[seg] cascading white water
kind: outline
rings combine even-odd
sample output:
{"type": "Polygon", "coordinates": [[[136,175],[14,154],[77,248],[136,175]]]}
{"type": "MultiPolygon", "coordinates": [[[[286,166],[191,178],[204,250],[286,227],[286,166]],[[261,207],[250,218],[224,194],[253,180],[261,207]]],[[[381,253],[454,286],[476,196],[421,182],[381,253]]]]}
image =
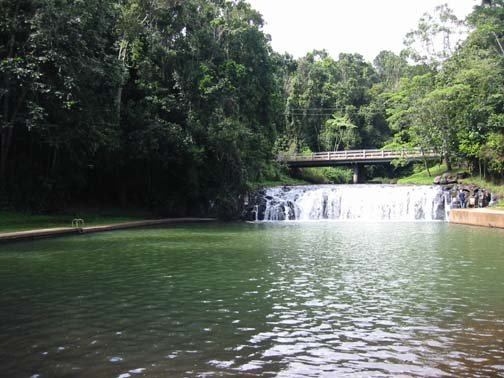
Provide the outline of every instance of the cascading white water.
{"type": "Polygon", "coordinates": [[[386,220],[395,221],[442,220],[446,218],[443,192],[440,187],[428,186],[365,185],[319,185],[316,186],[278,187],[266,189],[264,197],[266,201],[264,212],[257,219],[267,221],[296,220],[362,220],[379,221],[386,220]]]}

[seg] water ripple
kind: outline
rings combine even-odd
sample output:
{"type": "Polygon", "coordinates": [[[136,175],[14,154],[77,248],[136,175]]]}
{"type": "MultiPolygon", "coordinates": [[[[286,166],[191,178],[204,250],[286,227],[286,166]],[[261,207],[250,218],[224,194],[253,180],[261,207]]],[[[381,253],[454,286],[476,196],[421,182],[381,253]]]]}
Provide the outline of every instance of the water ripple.
{"type": "Polygon", "coordinates": [[[438,223],[404,224],[325,224],[197,226],[124,232],[55,240],[4,247],[0,256],[0,375],[12,377],[104,377],[271,376],[288,377],[377,376],[482,377],[504,375],[504,345],[504,233],[498,230],[475,229],[438,223]]]}

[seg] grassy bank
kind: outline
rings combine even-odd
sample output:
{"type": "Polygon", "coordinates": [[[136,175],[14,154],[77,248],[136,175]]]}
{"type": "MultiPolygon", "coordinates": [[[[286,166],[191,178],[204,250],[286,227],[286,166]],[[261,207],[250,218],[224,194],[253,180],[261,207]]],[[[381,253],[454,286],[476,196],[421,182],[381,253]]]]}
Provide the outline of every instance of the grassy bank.
{"type": "Polygon", "coordinates": [[[254,191],[263,188],[267,187],[286,186],[303,185],[307,185],[309,183],[302,177],[293,177],[288,173],[290,173],[286,166],[282,166],[278,164],[274,163],[264,167],[261,178],[257,180],[247,182],[247,186],[250,191],[254,191]]]}
{"type": "Polygon", "coordinates": [[[441,175],[447,171],[445,165],[436,165],[431,168],[429,168],[430,176],[427,170],[423,170],[412,174],[412,175],[402,178],[398,179],[397,182],[399,184],[403,184],[426,185],[432,185],[435,177],[441,175]]]}
{"type": "Polygon", "coordinates": [[[337,184],[350,183],[352,180],[352,170],[344,167],[321,167],[299,168],[290,170],[285,166],[273,164],[264,169],[263,175],[263,179],[258,181],[248,182],[248,187],[251,191],[266,187],[303,185],[318,184],[337,184]]]}
{"type": "MultiPolygon", "coordinates": [[[[415,173],[407,177],[402,178],[397,181],[398,184],[432,185],[435,177],[444,173],[447,172],[445,165],[437,165],[429,169],[432,176],[429,175],[426,169],[415,173]]],[[[475,185],[484,188],[489,191],[492,192],[502,199],[504,196],[504,184],[500,184],[496,183],[476,177],[469,177],[458,181],[465,185],[475,185]]],[[[504,208],[504,201],[501,201],[496,207],[504,208]]],[[[454,173],[461,172],[463,169],[455,169],[451,171],[454,173]]]]}
{"type": "Polygon", "coordinates": [[[303,168],[299,169],[299,174],[301,178],[310,183],[315,184],[347,184],[352,182],[352,176],[353,174],[351,169],[344,167],[312,167],[310,168],[303,168]]]}
{"type": "Polygon", "coordinates": [[[270,187],[282,186],[305,185],[309,184],[305,180],[294,178],[287,176],[283,176],[278,178],[267,179],[250,183],[249,184],[249,188],[252,190],[257,190],[261,188],[270,187]]]}
{"type": "Polygon", "coordinates": [[[72,227],[72,219],[79,218],[84,220],[86,226],[93,226],[145,219],[146,218],[138,214],[132,215],[126,215],[121,212],[100,213],[86,212],[82,212],[75,214],[36,215],[28,213],[22,212],[0,211],[0,232],[9,232],[61,227],[72,227]]]}

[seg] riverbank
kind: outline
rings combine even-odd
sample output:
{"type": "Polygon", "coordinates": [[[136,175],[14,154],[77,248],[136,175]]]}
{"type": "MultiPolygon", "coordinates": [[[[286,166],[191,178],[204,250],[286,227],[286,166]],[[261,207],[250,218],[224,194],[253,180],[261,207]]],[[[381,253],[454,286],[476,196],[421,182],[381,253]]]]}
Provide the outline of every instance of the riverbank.
{"type": "Polygon", "coordinates": [[[0,244],[5,243],[38,239],[45,238],[50,238],[71,235],[97,233],[118,230],[163,225],[173,225],[193,223],[207,223],[217,221],[213,218],[169,218],[167,219],[144,220],[101,225],[97,226],[79,227],[59,227],[24,231],[6,232],[0,233],[0,244]]]}
{"type": "Polygon", "coordinates": [[[86,208],[82,209],[72,209],[61,213],[39,214],[34,214],[29,212],[13,211],[0,211],[0,233],[37,230],[38,229],[63,228],[70,228],[74,219],[79,218],[84,220],[84,226],[95,226],[144,220],[145,219],[154,219],[159,218],[154,214],[145,210],[131,209],[126,210],[118,209],[107,209],[86,208]]]}
{"type": "Polygon", "coordinates": [[[451,209],[449,217],[451,223],[470,225],[486,227],[497,228],[504,228],[504,210],[491,208],[478,208],[474,209],[451,209]]]}
{"type": "MultiPolygon", "coordinates": [[[[466,178],[461,178],[457,179],[458,184],[468,187],[472,187],[484,189],[489,193],[493,193],[494,197],[498,202],[492,206],[493,208],[504,209],[504,182],[497,183],[474,176],[469,176],[461,169],[456,169],[448,173],[454,177],[458,175],[466,178]]],[[[446,165],[442,164],[438,164],[430,168],[429,171],[423,170],[397,180],[397,184],[404,185],[433,185],[436,177],[440,177],[444,174],[447,174],[446,165]]]]}
{"type": "MultiPolygon", "coordinates": [[[[448,172],[445,164],[439,164],[432,167],[428,171],[424,169],[409,176],[401,178],[397,180],[397,184],[418,185],[433,185],[436,176],[440,176],[448,172]]],[[[497,183],[474,176],[467,176],[467,173],[462,169],[455,169],[449,172],[449,173],[455,176],[459,174],[465,177],[458,180],[459,184],[468,185],[474,185],[485,189],[499,195],[504,196],[504,183],[497,183]]]]}

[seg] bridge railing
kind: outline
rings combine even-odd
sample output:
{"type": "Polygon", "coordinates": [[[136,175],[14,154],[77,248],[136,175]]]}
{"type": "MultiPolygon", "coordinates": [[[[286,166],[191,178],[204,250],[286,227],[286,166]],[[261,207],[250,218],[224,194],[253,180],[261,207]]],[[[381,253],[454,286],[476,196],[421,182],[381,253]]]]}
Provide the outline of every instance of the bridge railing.
{"type": "Polygon", "coordinates": [[[440,156],[439,152],[432,150],[423,150],[419,148],[413,149],[391,150],[351,150],[335,151],[319,152],[308,154],[278,154],[278,160],[287,162],[292,161],[312,161],[353,160],[380,160],[409,159],[432,158],[436,158],[440,156]]]}

